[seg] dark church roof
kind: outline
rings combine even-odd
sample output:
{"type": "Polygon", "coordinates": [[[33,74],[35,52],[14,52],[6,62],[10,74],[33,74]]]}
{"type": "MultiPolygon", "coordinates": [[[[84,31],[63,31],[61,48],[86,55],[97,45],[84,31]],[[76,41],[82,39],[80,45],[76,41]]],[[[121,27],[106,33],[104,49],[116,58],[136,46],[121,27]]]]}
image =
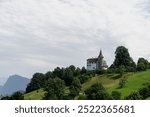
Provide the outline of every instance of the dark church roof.
{"type": "Polygon", "coordinates": [[[100,58],[104,58],[103,53],[102,55],[102,51],[101,49],[98,57],[100,58]]]}
{"type": "Polygon", "coordinates": [[[96,63],[98,60],[98,58],[90,58],[86,60],[91,63],[96,63]]]}

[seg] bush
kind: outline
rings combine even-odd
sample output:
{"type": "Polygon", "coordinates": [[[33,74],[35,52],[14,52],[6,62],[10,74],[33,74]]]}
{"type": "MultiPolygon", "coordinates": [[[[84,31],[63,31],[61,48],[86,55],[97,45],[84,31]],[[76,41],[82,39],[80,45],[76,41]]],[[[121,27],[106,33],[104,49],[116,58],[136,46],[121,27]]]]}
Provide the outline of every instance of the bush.
{"type": "Polygon", "coordinates": [[[126,78],[121,78],[119,82],[119,88],[123,88],[125,85],[127,81],[126,78]]]}
{"type": "Polygon", "coordinates": [[[121,96],[121,93],[117,91],[113,91],[111,94],[113,100],[120,100],[121,96]]]}
{"type": "Polygon", "coordinates": [[[145,67],[144,63],[139,63],[137,66],[137,71],[145,71],[146,69],[146,65],[145,67]]]}
{"type": "Polygon", "coordinates": [[[143,98],[140,94],[139,92],[133,92],[128,96],[124,98],[127,100],[142,100],[143,98]]]}
{"type": "Polygon", "coordinates": [[[144,100],[145,99],[149,97],[150,97],[150,84],[147,84],[147,85],[139,90],[140,95],[143,96],[144,100]]]}
{"type": "Polygon", "coordinates": [[[24,96],[23,93],[22,93],[18,91],[16,92],[15,92],[10,96],[6,96],[1,98],[1,100],[24,100],[24,96]]]}
{"type": "Polygon", "coordinates": [[[87,99],[92,100],[107,100],[109,97],[109,95],[106,91],[102,84],[98,83],[95,84],[90,87],[90,88],[85,91],[85,92],[87,99]]]}
{"type": "Polygon", "coordinates": [[[88,75],[81,75],[78,77],[82,85],[85,81],[86,82],[89,78],[90,80],[90,76],[88,75]]]}

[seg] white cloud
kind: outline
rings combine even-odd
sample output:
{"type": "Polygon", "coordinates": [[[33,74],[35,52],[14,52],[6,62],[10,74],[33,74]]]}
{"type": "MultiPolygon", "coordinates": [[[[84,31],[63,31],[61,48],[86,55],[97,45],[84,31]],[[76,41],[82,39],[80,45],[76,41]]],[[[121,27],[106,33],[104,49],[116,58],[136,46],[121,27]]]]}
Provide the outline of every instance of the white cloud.
{"type": "Polygon", "coordinates": [[[0,74],[2,76],[8,76],[12,74],[18,74],[27,76],[31,77],[32,74],[37,71],[46,72],[47,70],[52,69],[57,66],[66,66],[71,64],[75,64],[77,66],[85,66],[86,60],[89,57],[94,57],[98,55],[99,49],[103,49],[105,58],[110,65],[113,61],[115,48],[120,45],[124,45],[129,48],[132,57],[136,60],[141,56],[148,58],[150,54],[149,40],[150,36],[149,32],[150,28],[149,10],[148,7],[150,3],[146,0],[77,0],[5,0],[0,1],[0,47],[0,67],[1,65],[0,74]]]}

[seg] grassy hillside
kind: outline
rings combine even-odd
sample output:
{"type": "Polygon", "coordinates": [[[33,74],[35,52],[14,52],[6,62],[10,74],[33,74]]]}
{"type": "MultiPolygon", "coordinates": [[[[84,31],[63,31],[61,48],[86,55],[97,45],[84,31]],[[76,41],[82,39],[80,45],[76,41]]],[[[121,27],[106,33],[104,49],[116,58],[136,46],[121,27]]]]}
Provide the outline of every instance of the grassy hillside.
{"type": "Polygon", "coordinates": [[[26,100],[41,100],[44,96],[45,93],[43,89],[40,89],[26,94],[24,96],[25,101],[26,100]]]}
{"type": "MultiPolygon", "coordinates": [[[[122,76],[127,78],[127,82],[124,88],[119,89],[118,87],[119,79],[120,81],[119,75],[115,74],[116,75],[104,75],[96,76],[89,80],[83,84],[82,85],[82,89],[81,94],[92,85],[98,82],[102,83],[108,92],[111,93],[113,91],[117,91],[121,92],[122,96],[122,99],[126,96],[130,94],[132,91],[136,91],[140,88],[143,87],[144,82],[145,83],[150,83],[150,70],[147,70],[147,71],[136,73],[130,73],[123,75],[125,76],[122,76]]],[[[37,100],[42,99],[42,96],[43,98],[45,91],[44,93],[43,89],[41,89],[37,91],[34,91],[30,93],[23,95],[26,97],[24,98],[28,100],[32,99],[37,100]]],[[[66,95],[68,92],[68,88],[66,88],[66,95]]],[[[150,99],[149,97],[148,99],[150,99]]]]}
{"type": "Polygon", "coordinates": [[[108,88],[108,92],[111,92],[115,90],[116,91],[117,91],[121,92],[122,96],[122,98],[128,95],[133,91],[136,91],[140,88],[144,86],[144,83],[150,83],[150,70],[147,70],[147,71],[136,73],[129,76],[128,77],[127,83],[126,84],[124,88],[120,89],[119,90],[118,85],[119,84],[115,85],[109,89],[108,88]]]}

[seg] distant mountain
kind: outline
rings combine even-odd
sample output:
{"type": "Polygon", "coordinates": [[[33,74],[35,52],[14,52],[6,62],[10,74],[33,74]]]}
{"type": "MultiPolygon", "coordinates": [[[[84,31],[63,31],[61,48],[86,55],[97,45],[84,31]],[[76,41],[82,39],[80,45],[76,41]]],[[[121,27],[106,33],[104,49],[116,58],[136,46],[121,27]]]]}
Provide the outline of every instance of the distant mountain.
{"type": "Polygon", "coordinates": [[[10,95],[15,92],[18,91],[25,91],[26,88],[28,83],[30,82],[30,79],[17,75],[12,75],[14,76],[10,76],[4,85],[1,89],[0,94],[3,95],[10,95]]]}
{"type": "Polygon", "coordinates": [[[0,87],[0,93],[2,89],[2,88],[1,84],[0,87]]]}

